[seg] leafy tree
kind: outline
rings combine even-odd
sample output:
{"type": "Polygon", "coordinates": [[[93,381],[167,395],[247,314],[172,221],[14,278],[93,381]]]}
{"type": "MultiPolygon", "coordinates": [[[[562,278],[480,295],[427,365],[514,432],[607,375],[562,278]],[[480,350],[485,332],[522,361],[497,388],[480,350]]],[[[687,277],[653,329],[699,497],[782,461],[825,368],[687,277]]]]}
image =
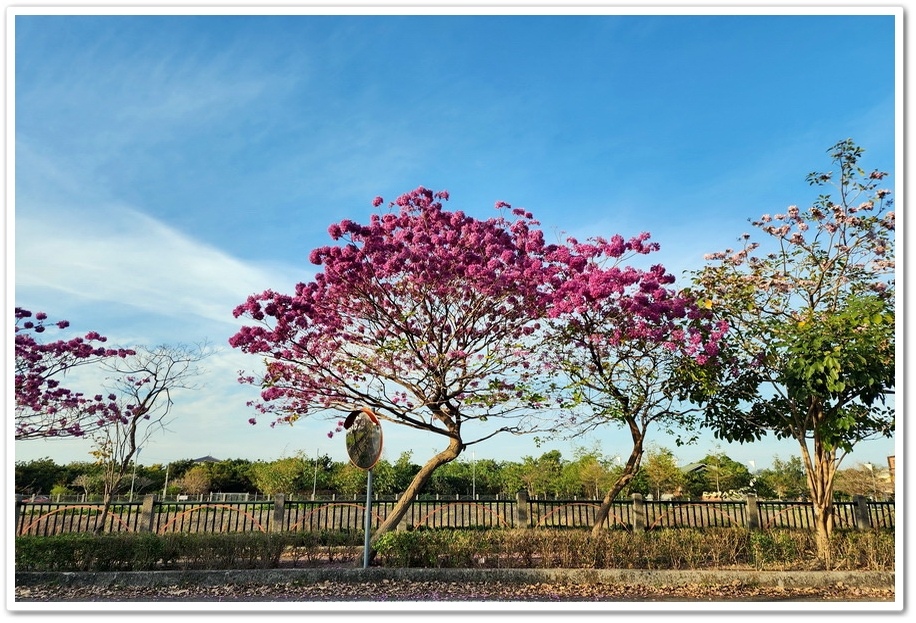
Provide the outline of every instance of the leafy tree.
{"type": "Polygon", "coordinates": [[[491,496],[513,493],[504,488],[501,473],[502,464],[496,460],[490,459],[478,459],[474,458],[472,468],[472,477],[473,479],[472,488],[478,496],[486,495],[491,496]]]}
{"type": "Polygon", "coordinates": [[[606,460],[597,448],[575,448],[574,453],[574,459],[563,466],[563,481],[564,489],[562,493],[567,496],[581,496],[596,499],[601,499],[610,486],[618,479],[621,470],[613,468],[608,460],[606,460]]]}
{"type": "Polygon", "coordinates": [[[271,462],[260,461],[253,464],[250,469],[252,480],[257,489],[266,495],[285,494],[290,495],[301,492],[307,488],[311,491],[311,481],[306,485],[307,476],[312,474],[311,465],[307,458],[301,453],[295,456],[282,458],[271,462]]]}
{"type": "Polygon", "coordinates": [[[52,498],[56,498],[59,496],[73,495],[73,490],[61,484],[55,484],[50,491],[50,495],[52,498]]]}
{"type": "Polygon", "coordinates": [[[82,490],[85,495],[89,495],[102,492],[103,487],[101,477],[95,477],[90,474],[81,474],[72,480],[71,486],[82,490]]]}
{"type": "Polygon", "coordinates": [[[805,467],[800,457],[794,456],[786,460],[775,457],[771,467],[760,471],[757,476],[757,480],[765,485],[766,489],[772,492],[775,499],[787,500],[796,499],[805,495],[808,489],[805,467]]]}
{"type": "Polygon", "coordinates": [[[335,463],[332,470],[330,480],[332,489],[339,494],[347,496],[354,496],[358,494],[366,492],[367,484],[367,475],[365,471],[355,466],[349,462],[344,463],[335,463]]]}
{"type": "Polygon", "coordinates": [[[65,476],[66,470],[57,464],[49,457],[25,462],[19,461],[14,464],[14,485],[16,493],[30,495],[50,491],[54,485],[62,482],[66,483],[65,476]]]}
{"type": "Polygon", "coordinates": [[[202,495],[211,492],[211,483],[209,474],[207,468],[203,465],[194,465],[181,476],[173,481],[173,485],[180,491],[186,494],[195,495],[202,495]]]}
{"type": "Polygon", "coordinates": [[[443,465],[432,475],[421,493],[429,495],[442,495],[447,496],[470,495],[471,482],[470,467],[460,460],[443,465]]]}
{"type": "Polygon", "coordinates": [[[870,469],[864,464],[858,464],[858,465],[843,469],[837,471],[834,490],[836,498],[843,498],[850,499],[856,496],[875,497],[878,489],[877,484],[877,479],[874,473],[874,466],[870,469]]]}
{"type": "Polygon", "coordinates": [[[523,466],[518,462],[508,461],[500,464],[500,472],[499,476],[501,484],[501,490],[510,496],[514,496],[520,491],[527,488],[522,477],[523,466]]]}
{"type": "Polygon", "coordinates": [[[252,462],[245,459],[228,459],[204,464],[209,476],[212,490],[222,492],[252,493],[258,491],[251,481],[250,470],[252,462]]]}
{"type": "Polygon", "coordinates": [[[722,439],[749,443],[769,432],[798,442],[807,475],[809,495],[814,505],[820,557],[827,563],[833,520],[832,510],[834,478],[843,457],[861,440],[894,434],[894,408],[885,403],[895,384],[894,255],[894,216],[888,191],[877,186],[887,174],[876,170],[868,174],[858,165],[863,150],[847,139],[828,150],[837,171],[809,174],[807,182],[819,188],[833,183],[839,195],[821,194],[807,211],[791,205],[784,214],[766,215],[751,223],[768,237],[766,247],[743,234],[743,248],[708,255],[709,264],[694,275],[698,293],[717,315],[733,328],[722,347],[727,363],[708,377],[700,393],[690,397],[705,404],[706,424],[722,439]]]}
{"type": "Polygon", "coordinates": [[[315,499],[320,495],[326,493],[332,489],[331,479],[331,475],[333,471],[333,462],[327,453],[313,458],[307,458],[308,462],[308,466],[306,476],[306,488],[310,492],[310,498],[315,499]]]}
{"type": "MultiPolygon", "coordinates": [[[[371,548],[381,535],[394,528],[406,513],[410,503],[438,468],[456,459],[467,448],[501,434],[521,434],[537,430],[532,411],[546,404],[536,385],[532,337],[544,308],[544,237],[529,213],[513,209],[514,221],[501,217],[482,220],[442,209],[449,193],[418,188],[389,205],[390,212],[373,215],[366,226],[347,219],[328,228],[332,238],[344,244],[314,249],[309,259],[323,268],[311,282],[298,284],[292,296],[269,290],[251,297],[233,312],[256,323],[242,327],[229,341],[232,346],[263,359],[265,372],[240,379],[261,388],[257,410],[277,423],[289,423],[319,413],[345,412],[369,406],[382,421],[426,432],[442,440],[442,449],[423,464],[397,504],[373,536],[371,548]]],[[[496,207],[504,211],[512,208],[501,201],[496,207]]]]}
{"type": "Polygon", "coordinates": [[[558,495],[563,489],[563,474],[564,462],[561,452],[557,450],[552,450],[542,454],[541,457],[523,456],[518,475],[524,487],[532,497],[539,496],[558,495]]]}
{"type": "Polygon", "coordinates": [[[646,451],[646,457],[642,467],[642,471],[650,488],[650,492],[656,500],[661,498],[663,493],[673,493],[684,486],[684,475],[678,466],[676,458],[671,450],[664,448],[652,448],[646,451]]]}
{"type": "Polygon", "coordinates": [[[168,495],[176,493],[181,490],[175,484],[176,481],[181,479],[181,477],[197,464],[193,459],[180,459],[169,462],[164,468],[162,476],[162,488],[164,495],[168,495]]]}
{"type": "Polygon", "coordinates": [[[750,485],[751,475],[748,469],[741,463],[733,460],[721,452],[715,452],[704,457],[699,461],[707,467],[703,473],[703,480],[705,484],[704,492],[716,492],[721,498],[722,492],[746,490],[750,485]]]}
{"type": "Polygon", "coordinates": [[[398,493],[405,491],[413,479],[420,470],[420,466],[412,461],[413,451],[407,451],[401,453],[393,465],[393,490],[398,493]]]}
{"type": "Polygon", "coordinates": [[[677,391],[685,379],[678,373],[687,359],[699,367],[712,365],[726,324],[715,326],[707,321],[708,310],[699,307],[691,295],[671,288],[674,278],[660,264],[644,270],[624,265],[630,259],[657,251],[660,245],[649,242],[648,232],[626,241],[619,235],[607,240],[598,237],[582,243],[570,238],[550,256],[561,268],[562,277],[552,292],[550,332],[545,357],[547,367],[568,381],[563,388],[570,417],[561,424],[572,437],[609,425],[620,426],[628,432],[632,446],[624,467],[605,491],[592,531],[599,533],[613,502],[639,470],[649,429],[656,426],[670,432],[694,431],[699,409],[679,400],[677,391]]]}
{"type": "Polygon", "coordinates": [[[47,313],[41,312],[35,313],[17,306],[15,310],[15,372],[14,379],[15,401],[15,440],[61,437],[81,437],[118,419],[120,412],[113,396],[98,394],[91,397],[61,384],[64,375],[79,367],[95,365],[112,358],[122,358],[134,353],[130,349],[108,348],[102,346],[108,339],[93,331],[82,336],[42,343],[35,337],[52,328],[63,330],[70,326],[65,319],[49,325],[47,313]]]}

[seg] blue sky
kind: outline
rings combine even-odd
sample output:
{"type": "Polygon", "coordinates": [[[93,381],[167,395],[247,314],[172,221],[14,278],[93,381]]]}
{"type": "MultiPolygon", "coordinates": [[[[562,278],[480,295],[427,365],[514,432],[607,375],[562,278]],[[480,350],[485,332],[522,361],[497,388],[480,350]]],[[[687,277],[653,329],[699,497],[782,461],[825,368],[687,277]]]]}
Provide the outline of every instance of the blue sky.
{"type": "MultiPolygon", "coordinates": [[[[733,246],[753,218],[816,198],[804,176],[830,166],[826,150],[847,137],[866,149],[863,167],[893,171],[900,147],[895,81],[895,23],[893,15],[751,14],[733,9],[730,14],[604,14],[354,15],[17,15],[15,21],[15,212],[8,211],[8,297],[20,306],[70,320],[74,331],[98,330],[117,345],[210,342],[222,351],[208,361],[201,390],[175,395],[174,422],[141,451],[143,465],[204,456],[271,460],[301,452],[347,460],[342,437],[327,439],[327,421],[304,421],[288,429],[249,425],[251,389],[235,383],[237,369],[258,370],[258,361],[229,349],[227,340],[240,325],[230,312],[249,295],[270,288],[285,292],[314,275],[308,251],[329,242],[327,226],[344,218],[367,222],[376,194],[388,200],[419,186],[450,192],[448,207],[489,218],[497,200],[530,209],[550,234],[626,236],[649,230],[662,249],[654,258],[677,275],[702,267],[704,254],[733,246]]],[[[627,435],[610,427],[592,438],[535,445],[530,438],[499,438],[475,448],[475,458],[517,459],[556,448],[572,459],[573,447],[599,445],[608,457],[627,451],[627,435]]],[[[769,441],[734,447],[705,435],[696,446],[679,448],[660,433],[653,438],[688,463],[718,448],[733,458],[763,466],[799,453],[794,443],[769,441]]],[[[16,461],[50,457],[61,463],[89,459],[89,441],[11,442],[16,461]]],[[[391,424],[385,430],[385,458],[410,450],[418,463],[440,449],[436,439],[412,435],[391,424]]],[[[886,464],[894,439],[865,443],[846,461],[886,464]]]]}

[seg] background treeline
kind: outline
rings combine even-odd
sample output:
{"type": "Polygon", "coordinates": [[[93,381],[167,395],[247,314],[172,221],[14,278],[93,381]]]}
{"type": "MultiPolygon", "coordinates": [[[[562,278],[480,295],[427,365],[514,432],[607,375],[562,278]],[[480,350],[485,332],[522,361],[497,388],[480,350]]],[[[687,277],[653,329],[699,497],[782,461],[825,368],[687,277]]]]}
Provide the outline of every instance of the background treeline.
{"type": "MultiPolygon", "coordinates": [[[[366,473],[347,462],[332,461],[327,455],[307,457],[304,453],[267,462],[232,459],[211,461],[179,460],[167,464],[136,465],[119,484],[119,494],[196,495],[215,493],[284,494],[297,497],[357,496],[366,492],[366,473]]],[[[595,450],[577,449],[569,459],[557,451],[548,451],[537,457],[525,456],[519,461],[463,458],[438,468],[420,495],[471,497],[513,496],[523,488],[535,497],[600,499],[622,468],[617,457],[607,458],[595,450]]],[[[775,457],[771,467],[753,472],[753,468],[720,453],[712,453],[692,465],[679,465],[672,452],[663,448],[649,451],[638,473],[622,495],[638,493],[658,499],[742,498],[751,492],[764,499],[803,499],[807,490],[802,462],[797,456],[784,460],[775,457]]],[[[15,493],[24,496],[96,495],[102,492],[103,467],[90,461],[58,465],[51,458],[15,463],[15,493]]],[[[840,470],[835,498],[848,499],[857,494],[880,500],[893,498],[893,479],[887,468],[864,464],[840,470]]],[[[393,461],[381,459],[373,470],[373,491],[379,496],[395,496],[403,491],[420,468],[408,451],[393,461]]]]}

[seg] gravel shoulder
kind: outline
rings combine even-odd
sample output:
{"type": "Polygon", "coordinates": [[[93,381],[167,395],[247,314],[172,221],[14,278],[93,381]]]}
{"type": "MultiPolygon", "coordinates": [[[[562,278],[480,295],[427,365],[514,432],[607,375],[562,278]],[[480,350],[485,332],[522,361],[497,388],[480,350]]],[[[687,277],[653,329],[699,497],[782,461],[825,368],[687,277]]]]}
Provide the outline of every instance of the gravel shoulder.
{"type": "Polygon", "coordinates": [[[120,573],[16,573],[15,602],[7,607],[32,610],[40,603],[67,603],[85,606],[110,602],[183,602],[239,604],[245,602],[286,604],[376,602],[394,607],[399,603],[413,608],[420,602],[494,602],[523,605],[533,602],[606,603],[618,605],[622,602],[776,602],[873,603],[878,610],[903,609],[895,602],[894,572],[810,572],[666,571],[570,569],[418,569],[344,569],[275,569],[271,570],[120,573]]]}

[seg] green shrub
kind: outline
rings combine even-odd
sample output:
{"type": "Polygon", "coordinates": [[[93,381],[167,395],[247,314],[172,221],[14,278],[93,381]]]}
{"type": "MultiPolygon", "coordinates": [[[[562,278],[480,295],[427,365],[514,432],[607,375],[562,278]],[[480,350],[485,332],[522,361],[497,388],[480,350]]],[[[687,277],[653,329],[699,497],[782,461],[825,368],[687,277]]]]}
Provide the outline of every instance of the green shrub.
{"type": "Polygon", "coordinates": [[[159,569],[229,569],[278,568],[283,555],[291,550],[309,550],[309,559],[315,559],[326,554],[328,548],[339,548],[353,543],[353,536],[330,533],[283,533],[242,532],[238,533],[169,533],[162,535],[147,533],[117,533],[96,535],[89,533],[72,533],[49,536],[20,536],[15,539],[15,571],[145,571],[159,569]]]}
{"type": "MultiPolygon", "coordinates": [[[[765,570],[801,570],[813,568],[817,560],[814,532],[804,530],[751,531],[743,528],[691,529],[674,528],[637,532],[610,530],[593,535],[590,530],[541,528],[535,529],[499,529],[479,530],[434,529],[387,532],[375,541],[376,562],[388,567],[697,569],[742,566],[765,570]]],[[[307,565],[322,561],[353,561],[361,554],[364,534],[340,531],[304,532],[276,533],[246,532],[234,533],[169,533],[164,535],[129,533],[95,535],[87,533],[49,536],[20,536],[15,539],[15,571],[144,571],[160,569],[240,569],[280,567],[281,562],[307,565]]],[[[894,532],[885,530],[835,531],[831,540],[831,567],[848,570],[894,570],[896,555],[894,532]]]]}
{"type": "Polygon", "coordinates": [[[896,558],[896,545],[893,533],[882,530],[845,530],[834,532],[831,538],[831,563],[834,569],[841,570],[878,570],[893,569],[896,558]]]}
{"type": "Polygon", "coordinates": [[[94,535],[90,533],[72,533],[43,537],[29,536],[17,537],[15,543],[15,565],[17,571],[95,571],[146,570],[154,568],[161,558],[162,544],[159,538],[151,534],[112,534],[94,535]]]}
{"type": "Polygon", "coordinates": [[[787,569],[805,558],[806,552],[816,551],[815,535],[813,531],[790,530],[772,530],[751,533],[750,546],[753,562],[757,569],[774,568],[778,570],[787,569]]]}

